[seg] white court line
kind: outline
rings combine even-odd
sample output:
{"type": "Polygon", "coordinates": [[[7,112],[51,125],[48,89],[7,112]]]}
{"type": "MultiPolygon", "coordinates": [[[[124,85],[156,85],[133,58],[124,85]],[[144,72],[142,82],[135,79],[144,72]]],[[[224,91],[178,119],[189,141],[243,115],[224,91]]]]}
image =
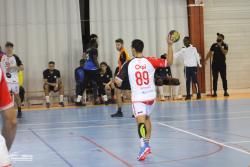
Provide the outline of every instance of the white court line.
{"type": "Polygon", "coordinates": [[[236,120],[240,119],[238,120],[246,119],[250,119],[250,117],[227,117],[225,118],[218,118],[204,119],[192,119],[188,120],[190,119],[184,120],[175,120],[165,121],[168,122],[175,122],[179,123],[184,122],[195,122],[206,121],[210,121],[225,120],[236,120]]]}
{"type": "MultiPolygon", "coordinates": [[[[48,125],[60,124],[64,124],[79,123],[98,122],[104,121],[102,122],[109,121],[126,120],[130,120],[133,118],[123,118],[121,119],[117,119],[95,120],[78,121],[74,121],[60,122],[43,123],[36,123],[32,124],[34,123],[28,124],[19,124],[19,126],[25,125],[30,126],[48,125]]],[[[216,115],[233,114],[246,113],[250,113],[250,111],[237,111],[233,112],[234,111],[225,113],[222,112],[218,113],[197,114],[192,114],[188,113],[184,114],[179,114],[171,116],[160,116],[156,117],[152,116],[151,118],[172,118],[172,119],[176,117],[180,117],[193,116],[201,116],[205,115],[207,116],[216,115]]],[[[243,117],[246,118],[248,117],[243,117]]]]}
{"type": "MultiPolygon", "coordinates": [[[[133,123],[129,123],[127,124],[115,124],[101,125],[85,126],[70,127],[54,128],[46,128],[36,129],[32,128],[33,131],[49,131],[58,130],[62,130],[77,129],[84,129],[91,128],[95,128],[99,127],[97,128],[113,127],[124,125],[135,125],[135,123],[131,124],[133,123]]],[[[17,132],[28,132],[26,131],[30,132],[30,130],[17,130],[17,132]]]]}
{"type": "Polygon", "coordinates": [[[245,154],[250,155],[250,152],[248,152],[244,150],[231,146],[228,145],[217,141],[212,139],[210,139],[206,137],[190,132],[176,127],[170,126],[170,125],[159,122],[158,123],[158,124],[169,128],[172,129],[173,129],[180,132],[191,135],[204,140],[218,145],[234,150],[245,154]]]}
{"type": "Polygon", "coordinates": [[[237,144],[246,143],[250,143],[250,141],[233,141],[231,142],[224,142],[224,144],[237,144]]]}

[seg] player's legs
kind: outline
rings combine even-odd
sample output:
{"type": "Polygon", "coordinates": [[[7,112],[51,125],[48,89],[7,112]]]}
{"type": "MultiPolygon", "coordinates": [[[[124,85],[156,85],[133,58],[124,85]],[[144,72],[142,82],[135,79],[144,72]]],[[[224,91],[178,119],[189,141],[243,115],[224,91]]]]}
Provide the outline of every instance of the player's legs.
{"type": "Polygon", "coordinates": [[[112,114],[111,117],[123,117],[122,108],[122,95],[121,97],[122,93],[122,90],[117,88],[115,88],[116,101],[118,109],[116,113],[112,114]]]}
{"type": "Polygon", "coordinates": [[[85,89],[84,83],[77,83],[76,88],[76,96],[77,94],[76,104],[75,102],[76,106],[84,106],[86,105],[82,103],[82,98],[84,91],[84,87],[85,89]]]}
{"type": "Polygon", "coordinates": [[[132,106],[133,112],[135,116],[137,124],[138,131],[138,135],[140,139],[140,143],[141,145],[138,157],[137,156],[138,160],[145,160],[146,156],[150,153],[149,141],[147,137],[149,137],[149,135],[151,135],[151,125],[148,124],[151,122],[147,122],[146,124],[147,112],[147,108],[146,104],[139,102],[135,103],[132,103],[132,106]],[[150,128],[150,131],[148,135],[148,128],[150,128]]]}
{"type": "Polygon", "coordinates": [[[229,96],[228,91],[227,93],[228,86],[227,85],[226,70],[226,65],[223,66],[219,68],[221,68],[220,71],[220,75],[222,80],[224,92],[224,96],[229,96]]]}
{"type": "Polygon", "coordinates": [[[197,77],[197,67],[192,67],[191,78],[192,76],[192,82],[194,83],[197,95],[197,99],[200,99],[201,97],[201,95],[199,83],[197,77]]]}
{"type": "Polygon", "coordinates": [[[147,132],[146,139],[150,140],[151,136],[152,126],[150,116],[146,116],[145,124],[146,126],[147,132]]]}
{"type": "Polygon", "coordinates": [[[44,88],[45,97],[47,109],[48,108],[50,107],[50,99],[49,94],[51,90],[51,86],[47,85],[49,84],[44,84],[43,88],[44,88]]]}
{"type": "Polygon", "coordinates": [[[11,164],[9,155],[8,150],[6,146],[6,143],[4,138],[1,134],[0,136],[0,167],[11,167],[11,164]]]}
{"type": "Polygon", "coordinates": [[[15,102],[18,109],[18,112],[17,117],[20,118],[22,117],[21,105],[22,105],[20,96],[19,95],[19,87],[18,83],[9,83],[8,86],[9,86],[9,90],[14,96],[14,102],[15,102]]]}
{"type": "Polygon", "coordinates": [[[58,86],[59,96],[59,103],[63,108],[64,106],[64,86],[62,82],[59,82],[58,86]]]}
{"type": "Polygon", "coordinates": [[[216,97],[217,95],[217,87],[218,77],[219,71],[217,66],[213,65],[212,66],[213,83],[213,89],[214,93],[213,96],[216,97]]]}
{"type": "Polygon", "coordinates": [[[14,140],[16,133],[17,123],[16,114],[16,110],[15,112],[14,108],[13,108],[3,111],[2,116],[3,119],[2,134],[6,140],[6,144],[9,151],[14,140]]]}
{"type": "Polygon", "coordinates": [[[192,99],[191,98],[190,90],[191,84],[191,78],[190,67],[185,67],[185,71],[186,83],[186,94],[187,94],[185,99],[188,100],[192,99]]]}

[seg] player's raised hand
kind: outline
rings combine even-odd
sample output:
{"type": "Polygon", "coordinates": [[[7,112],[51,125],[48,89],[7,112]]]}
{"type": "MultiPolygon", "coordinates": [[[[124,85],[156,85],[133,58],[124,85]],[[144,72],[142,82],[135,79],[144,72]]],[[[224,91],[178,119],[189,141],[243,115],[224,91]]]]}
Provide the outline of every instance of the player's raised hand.
{"type": "Polygon", "coordinates": [[[173,37],[169,34],[167,38],[167,41],[168,45],[172,45],[174,42],[173,37]]]}

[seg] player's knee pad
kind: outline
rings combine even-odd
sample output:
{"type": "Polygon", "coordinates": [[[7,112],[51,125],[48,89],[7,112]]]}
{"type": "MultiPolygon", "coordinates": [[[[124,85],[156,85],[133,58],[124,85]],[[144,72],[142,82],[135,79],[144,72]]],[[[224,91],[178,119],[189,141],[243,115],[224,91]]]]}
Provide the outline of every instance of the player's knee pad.
{"type": "Polygon", "coordinates": [[[146,138],[147,133],[146,126],[144,123],[139,123],[138,128],[138,133],[140,138],[146,138]]]}
{"type": "Polygon", "coordinates": [[[0,167],[11,167],[10,159],[8,151],[6,145],[5,138],[4,140],[3,136],[0,135],[0,167]]]}

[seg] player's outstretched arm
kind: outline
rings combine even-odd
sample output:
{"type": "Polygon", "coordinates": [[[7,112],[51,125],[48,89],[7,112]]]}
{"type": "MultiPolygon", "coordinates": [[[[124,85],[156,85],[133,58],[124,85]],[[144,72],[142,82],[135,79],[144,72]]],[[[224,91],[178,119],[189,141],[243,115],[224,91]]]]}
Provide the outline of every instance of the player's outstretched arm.
{"type": "Polygon", "coordinates": [[[173,50],[172,43],[173,45],[173,40],[170,35],[168,35],[167,40],[168,48],[167,53],[167,57],[168,65],[172,65],[173,63],[173,50]]]}

